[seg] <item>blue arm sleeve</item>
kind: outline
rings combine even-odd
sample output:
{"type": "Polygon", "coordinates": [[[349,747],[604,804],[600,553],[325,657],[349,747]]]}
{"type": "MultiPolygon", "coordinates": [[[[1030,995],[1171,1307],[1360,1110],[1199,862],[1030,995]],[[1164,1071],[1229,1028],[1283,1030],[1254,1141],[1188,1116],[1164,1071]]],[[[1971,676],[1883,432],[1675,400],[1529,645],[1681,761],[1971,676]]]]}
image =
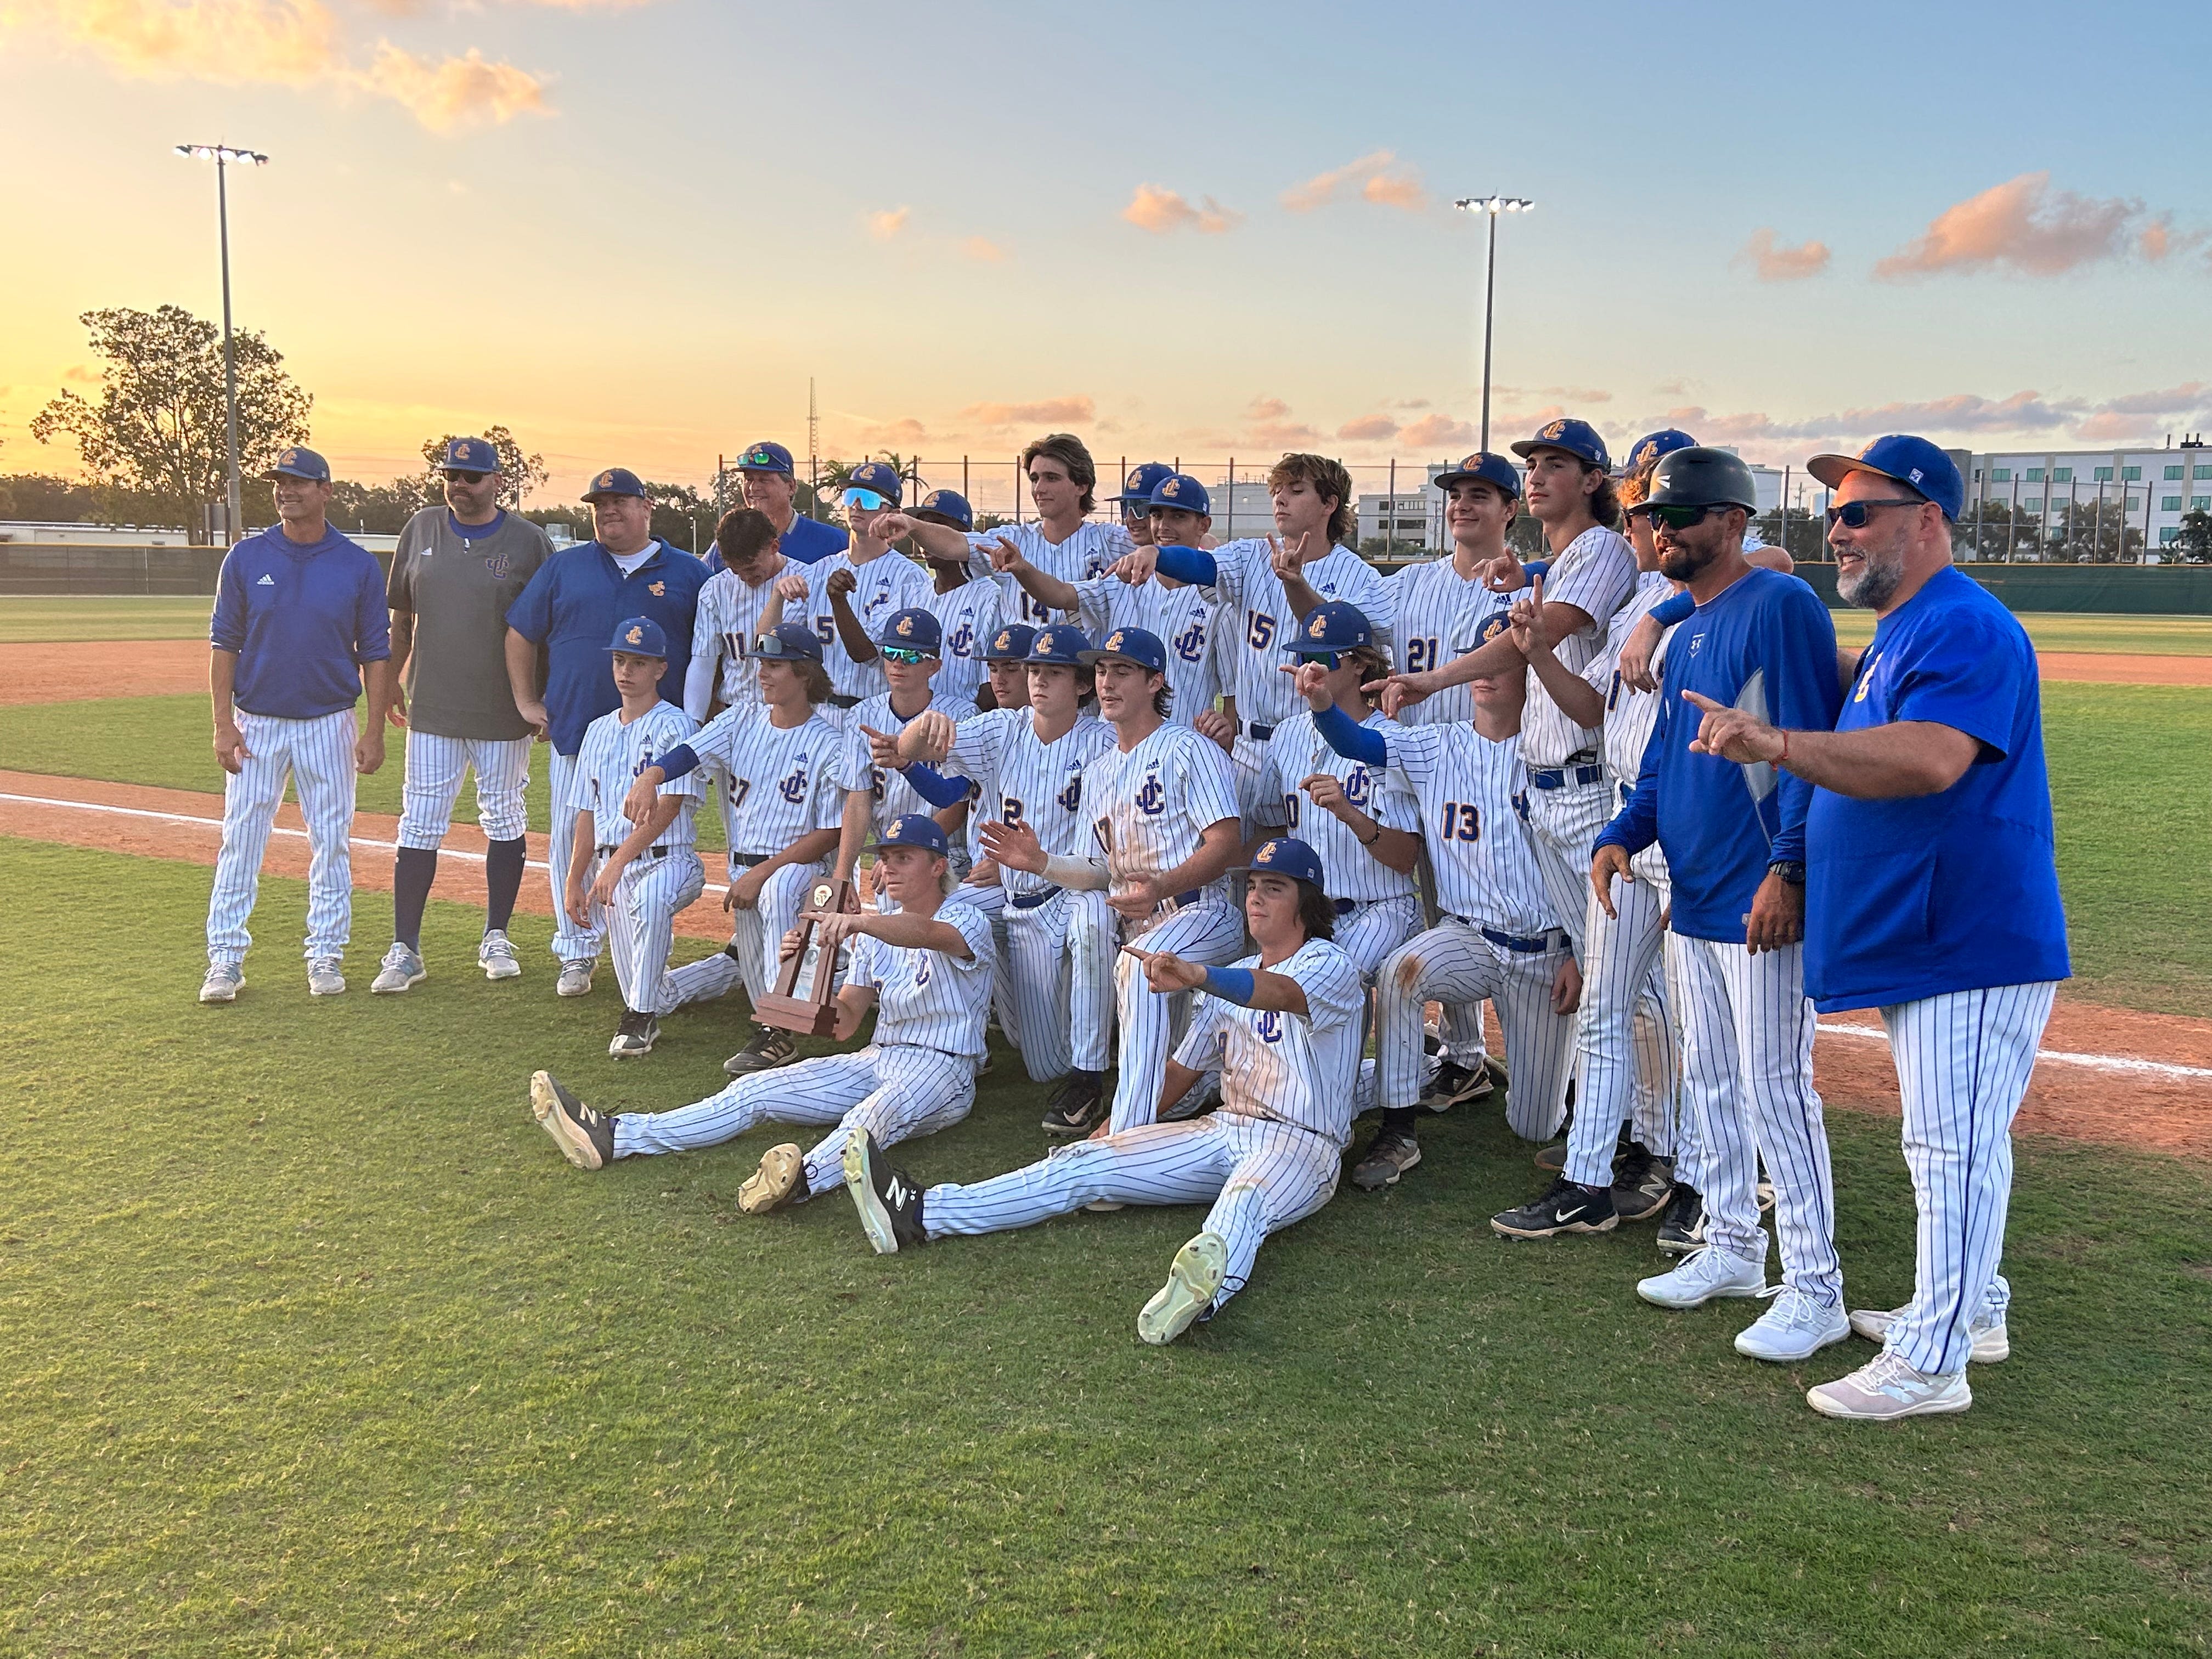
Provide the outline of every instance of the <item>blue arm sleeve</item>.
{"type": "Polygon", "coordinates": [[[1524,580],[1533,582],[1537,578],[1547,576],[1550,569],[1550,560],[1540,560],[1524,562],[1522,568],[1524,580]]]}
{"type": "Polygon", "coordinates": [[[1618,846],[1632,854],[1650,846],[1657,839],[1656,812],[1660,759],[1669,739],[1674,708],[1680,702],[1665,687],[1662,670],[1660,709],[1639,767],[1638,778],[1631,796],[1594,842],[1591,853],[1604,846],[1618,846]]]}
{"type": "Polygon", "coordinates": [[[217,648],[232,653],[241,652],[246,633],[246,611],[241,580],[230,555],[227,555],[220,570],[217,596],[210,620],[210,643],[217,648]]]}
{"type": "Polygon", "coordinates": [[[1334,704],[1313,715],[1316,728],[1333,750],[1343,757],[1379,768],[1388,764],[1388,744],[1381,733],[1362,727],[1334,704]]]}
{"type": "Polygon", "coordinates": [[[1672,626],[1687,619],[1695,611],[1695,602],[1686,589],[1670,597],[1652,609],[1649,615],[1662,627],[1672,626]]]}
{"type": "Polygon", "coordinates": [[[356,662],[365,664],[390,659],[390,617],[385,577],[372,556],[367,561],[357,599],[356,662]]]}
{"type": "Polygon", "coordinates": [[[1206,993],[1222,1000],[1242,1006],[1250,1006],[1255,991],[1255,976],[1252,969],[1213,967],[1208,969],[1203,988],[1206,993]]]}
{"type": "Polygon", "coordinates": [[[1158,573],[1192,586],[1212,586],[1218,581],[1218,563],[1211,553],[1201,550],[1179,546],[1162,546],[1158,549],[1156,568],[1158,573]]]}
{"type": "Polygon", "coordinates": [[[948,777],[925,763],[915,763],[900,769],[901,774],[920,795],[934,807],[944,808],[960,803],[968,798],[969,781],[964,778],[948,777]]]}
{"type": "Polygon", "coordinates": [[[665,780],[670,781],[687,775],[699,765],[699,757],[687,743],[667,750],[653,763],[663,770],[665,780]]]}
{"type": "MultiPolygon", "coordinates": [[[[1786,730],[1832,731],[1840,708],[1840,690],[1829,665],[1834,660],[1836,647],[1833,622],[1824,603],[1799,579],[1790,577],[1773,614],[1777,643],[1767,660],[1775,666],[1771,684],[1773,723],[1786,730]]],[[[1792,774],[1781,770],[1776,778],[1780,823],[1770,852],[1773,860],[1802,861],[1805,856],[1805,822],[1814,786],[1792,774]]]]}

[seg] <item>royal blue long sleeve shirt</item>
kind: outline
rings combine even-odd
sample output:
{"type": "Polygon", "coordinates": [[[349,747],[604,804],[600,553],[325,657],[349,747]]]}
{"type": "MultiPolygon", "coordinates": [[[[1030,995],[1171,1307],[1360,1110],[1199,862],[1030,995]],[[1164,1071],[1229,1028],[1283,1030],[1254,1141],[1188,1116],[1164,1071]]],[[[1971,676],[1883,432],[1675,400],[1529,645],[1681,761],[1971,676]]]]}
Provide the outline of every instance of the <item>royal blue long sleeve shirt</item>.
{"type": "Polygon", "coordinates": [[[333,529],[308,545],[293,541],[279,525],[241,540],[228,551],[221,566],[209,637],[215,648],[237,653],[233,698],[237,709],[260,716],[312,720],[353,708],[362,695],[361,664],[390,659],[389,622],[384,574],[374,555],[333,529]]]}

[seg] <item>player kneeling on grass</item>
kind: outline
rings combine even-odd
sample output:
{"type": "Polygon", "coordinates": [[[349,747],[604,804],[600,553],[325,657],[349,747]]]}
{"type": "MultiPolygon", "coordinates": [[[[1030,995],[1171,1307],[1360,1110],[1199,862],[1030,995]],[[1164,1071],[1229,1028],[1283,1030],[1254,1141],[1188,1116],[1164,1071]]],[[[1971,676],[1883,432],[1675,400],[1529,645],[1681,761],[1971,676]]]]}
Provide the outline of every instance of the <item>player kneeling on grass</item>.
{"type": "Polygon", "coordinates": [[[619,1059],[648,1054],[659,1037],[657,1014],[672,1010],[681,1000],[666,970],[673,940],[673,916],[700,896],[704,872],[696,854],[692,816],[701,796],[697,775],[679,778],[655,794],[645,816],[633,819],[627,811],[633,779],[694,735],[690,717],[659,696],[667,650],[662,629],[640,616],[618,624],[609,652],[621,708],[592,721],[584,734],[574,769],[569,804],[592,835],[574,836],[563,903],[568,916],[581,929],[606,927],[625,1011],[608,1053],[619,1059]]]}
{"type": "Polygon", "coordinates": [[[1141,1309],[1137,1330],[1146,1343],[1166,1344],[1244,1286],[1263,1239],[1316,1212],[1335,1191],[1359,1065],[1361,986],[1358,967],[1330,939],[1334,918],[1319,860],[1304,842],[1287,838],[1264,842],[1249,866],[1244,914],[1259,952],[1224,969],[1130,947],[1156,993],[1202,992],[1190,1029],[1167,1069],[1164,1103],[1171,1106],[1213,1066],[1221,1068],[1224,1101],[1212,1115],[1185,1121],[1144,1125],[1060,1147],[1039,1163],[973,1185],[941,1184],[922,1191],[884,1159],[880,1141],[858,1134],[846,1143],[844,1176],[872,1244],[882,1255],[939,1238],[1023,1227],[1091,1205],[1212,1203],[1203,1229],[1176,1254],[1167,1283],[1141,1309]]]}
{"type": "MultiPolygon", "coordinates": [[[[543,1071],[532,1079],[532,1111],[572,1163],[589,1170],[631,1155],[692,1151],[720,1144],[767,1121],[836,1126],[809,1152],[790,1144],[772,1147],[739,1191],[739,1208],[760,1215],[837,1185],[848,1139],[872,1133],[879,1146],[950,1127],[969,1113],[991,992],[991,939],[988,916],[971,904],[943,902],[951,884],[946,837],[933,819],[916,814],[896,820],[878,843],[878,872],[896,909],[847,914],[809,913],[825,961],[849,940],[852,962],[836,1000],[836,1039],[854,1036],[871,1006],[880,1004],[872,1043],[854,1053],[816,1057],[785,1069],[750,1074],[711,1097],[669,1113],[616,1115],[589,1109],[543,1071]]],[[[786,959],[800,949],[804,929],[795,927],[782,942],[786,959]]]]}

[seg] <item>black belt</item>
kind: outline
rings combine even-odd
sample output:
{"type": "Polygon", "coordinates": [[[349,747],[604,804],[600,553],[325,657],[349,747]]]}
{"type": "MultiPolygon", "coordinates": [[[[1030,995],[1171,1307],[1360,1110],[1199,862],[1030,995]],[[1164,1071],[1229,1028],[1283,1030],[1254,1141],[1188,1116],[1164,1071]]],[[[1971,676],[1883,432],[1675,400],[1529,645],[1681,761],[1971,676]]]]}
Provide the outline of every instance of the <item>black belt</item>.
{"type": "MultiPolygon", "coordinates": [[[[636,859],[651,858],[656,860],[666,858],[672,849],[666,845],[653,847],[637,854],[636,859]]],[[[601,845],[596,850],[601,857],[611,857],[619,848],[613,845],[601,845]]]]}
{"type": "Polygon", "coordinates": [[[849,710],[858,706],[862,700],[860,696],[833,693],[827,699],[830,705],[842,710],[849,710]]]}
{"type": "Polygon", "coordinates": [[[1553,790],[1573,785],[1581,786],[1601,782],[1605,775],[1602,764],[1591,763],[1562,768],[1531,770],[1530,781],[1534,787],[1543,790],[1553,790]]]}
{"type": "Polygon", "coordinates": [[[1474,924],[1484,938],[1501,948],[1522,954],[1532,954],[1547,952],[1555,948],[1554,941],[1565,939],[1564,933],[1559,929],[1534,938],[1512,935],[1480,924],[1474,924]]]}
{"type": "Polygon", "coordinates": [[[1276,728],[1273,725],[1253,722],[1247,722],[1244,726],[1244,733],[1256,741],[1267,741],[1271,738],[1276,728]]]}
{"type": "Polygon", "coordinates": [[[777,855],[771,854],[744,854],[733,852],[729,854],[729,861],[745,867],[754,867],[767,861],[777,855]]]}
{"type": "Polygon", "coordinates": [[[1059,895],[1063,890],[1059,885],[1051,885],[1037,891],[1010,895],[1007,900],[1008,904],[1016,909],[1027,910],[1040,907],[1059,895]]]}

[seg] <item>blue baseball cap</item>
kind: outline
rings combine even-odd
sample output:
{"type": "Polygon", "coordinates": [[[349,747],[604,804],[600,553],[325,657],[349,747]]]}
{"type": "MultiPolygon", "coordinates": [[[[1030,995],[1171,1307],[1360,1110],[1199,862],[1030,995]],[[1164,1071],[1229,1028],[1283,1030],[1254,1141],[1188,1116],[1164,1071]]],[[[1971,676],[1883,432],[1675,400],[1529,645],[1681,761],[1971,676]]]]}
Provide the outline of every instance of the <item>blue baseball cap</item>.
{"type": "Polygon", "coordinates": [[[911,516],[934,515],[946,520],[955,528],[965,532],[973,530],[974,514],[970,504],[960,493],[949,489],[933,489],[923,497],[912,510],[911,516]]]}
{"type": "Polygon", "coordinates": [[[737,460],[735,471],[796,476],[792,453],[784,446],[771,441],[761,441],[750,445],[737,460]]]}
{"type": "Polygon", "coordinates": [[[331,482],[331,474],[327,461],[318,453],[303,447],[293,446],[286,448],[263,476],[267,480],[281,475],[325,483],[331,482]]]}
{"type": "Polygon", "coordinates": [[[1625,464],[1626,471],[1630,474],[1655,463],[1662,457],[1676,450],[1697,447],[1697,441],[1690,434],[1678,428],[1668,428],[1656,431],[1638,439],[1632,447],[1625,464]]]}
{"type": "Polygon", "coordinates": [[[1431,481],[1438,489],[1447,491],[1456,483],[1479,480],[1490,483],[1516,501],[1522,495],[1521,475],[1511,461],[1504,456],[1486,452],[1474,452],[1465,456],[1456,465],[1440,473],[1431,481]]]}
{"type": "Polygon", "coordinates": [[[1152,492],[1160,483],[1174,475],[1174,468],[1166,463],[1144,463],[1131,470],[1127,476],[1121,494],[1110,499],[1126,507],[1133,507],[1141,511],[1148,507],[1152,492]]]}
{"type": "Polygon", "coordinates": [[[1282,649],[1291,654],[1302,656],[1343,652],[1373,646],[1373,631],[1368,618],[1358,607],[1346,601],[1330,601],[1316,607],[1299,624],[1282,649]]]}
{"type": "Polygon", "coordinates": [[[441,466],[443,471],[464,471],[482,473],[499,472],[502,470],[500,458],[495,447],[484,439],[471,437],[454,437],[448,439],[441,466]]]}
{"type": "Polygon", "coordinates": [[[1210,496],[1203,485],[1188,475],[1169,472],[1156,483],[1147,501],[1149,507],[1174,507],[1210,516],[1210,496]]]}
{"type": "Polygon", "coordinates": [[[917,813],[901,816],[894,820],[878,839],[878,847],[912,847],[924,848],[940,856],[949,856],[949,844],[944,830],[930,816],[917,813]]]}
{"type": "Polygon", "coordinates": [[[1270,873],[1290,877],[1326,894],[1323,871],[1320,857],[1308,843],[1294,837],[1279,837],[1264,842],[1255,851],[1249,865],[1232,867],[1231,873],[1270,873]]]}
{"type": "Polygon", "coordinates": [[[757,660],[810,660],[819,662],[822,659],[821,641],[805,623],[782,623],[771,632],[757,635],[744,654],[757,660]]]}
{"type": "Polygon", "coordinates": [[[608,649],[610,653],[622,653],[665,659],[668,654],[666,638],[661,626],[648,617],[635,617],[618,624],[608,649]]]}
{"type": "Polygon", "coordinates": [[[1166,648],[1158,635],[1147,630],[1135,628],[1117,628],[1107,635],[1097,647],[1079,653],[1079,662],[1088,666],[1112,658],[1132,662],[1152,672],[1166,672],[1166,648]]]}
{"type": "Polygon", "coordinates": [[[854,465],[848,477],[845,488],[868,489],[882,495],[893,505],[898,505],[902,500],[903,482],[896,469],[888,463],[881,461],[866,461],[854,465]]]}
{"type": "Polygon", "coordinates": [[[935,654],[942,649],[941,623],[934,613],[926,609],[908,608],[894,612],[884,623],[876,642],[879,647],[918,649],[935,654]]]}
{"type": "Polygon", "coordinates": [[[1498,610],[1486,617],[1480,626],[1474,644],[1477,647],[1489,642],[1510,630],[1511,624],[1509,614],[1505,610],[1498,610]]]}
{"type": "Polygon", "coordinates": [[[616,467],[601,471],[581,497],[586,503],[604,497],[629,496],[644,498],[647,493],[643,484],[636,474],[624,468],[616,467]]]}
{"type": "Polygon", "coordinates": [[[1526,460],[1537,448],[1559,448],[1601,470],[1609,469],[1609,459],[1604,442],[1593,427],[1579,419],[1566,417],[1549,421],[1532,439],[1516,442],[1510,447],[1515,453],[1526,460]]]}
{"type": "Polygon", "coordinates": [[[1029,659],[1038,631],[1025,624],[1008,623],[997,629],[981,656],[986,662],[1029,659]]]}
{"type": "Polygon", "coordinates": [[[1051,625],[1036,631],[1027,659],[1030,664],[1085,666],[1091,659],[1089,653],[1093,650],[1090,641],[1079,626],[1066,623],[1051,625]]]}
{"type": "Polygon", "coordinates": [[[1965,484],[1955,464],[1945,451],[1922,437],[1891,434],[1874,440],[1855,457],[1836,454],[1817,455],[1807,462],[1808,471],[1829,489],[1837,489],[1850,472],[1861,470],[1905,484],[1937,504],[1947,520],[1955,523],[1964,505],[1965,484]]]}

